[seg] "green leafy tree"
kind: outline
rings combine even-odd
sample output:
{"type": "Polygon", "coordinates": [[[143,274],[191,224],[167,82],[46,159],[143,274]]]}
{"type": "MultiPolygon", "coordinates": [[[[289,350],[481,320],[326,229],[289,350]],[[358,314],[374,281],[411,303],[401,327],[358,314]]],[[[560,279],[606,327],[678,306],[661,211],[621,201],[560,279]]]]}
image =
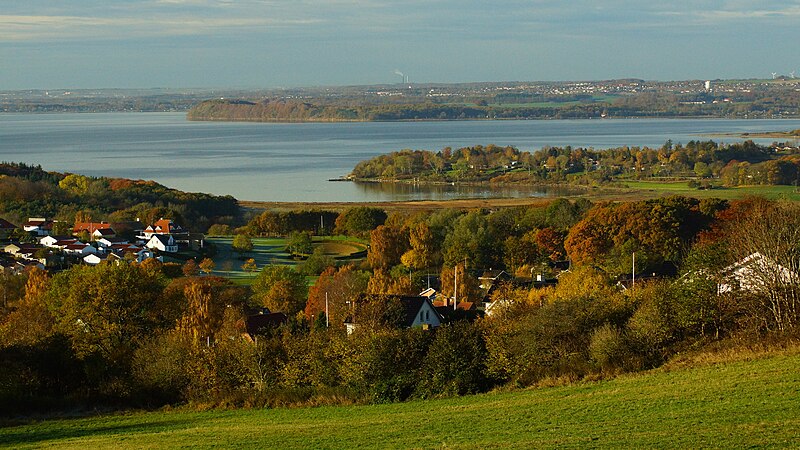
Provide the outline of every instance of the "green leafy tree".
{"type": "Polygon", "coordinates": [[[291,255],[310,255],[313,251],[313,241],[310,233],[304,232],[293,232],[289,239],[286,249],[291,255]]]}
{"type": "Polygon", "coordinates": [[[69,337],[76,352],[80,356],[99,354],[111,362],[122,364],[129,360],[132,352],[146,337],[172,326],[177,318],[169,313],[175,311],[161,303],[161,295],[164,288],[164,279],[160,275],[145,269],[138,265],[100,265],[95,267],[76,266],[53,277],[48,294],[49,302],[56,316],[58,330],[69,337]]]}
{"type": "Polygon", "coordinates": [[[232,244],[232,249],[239,254],[243,254],[252,251],[254,247],[253,243],[250,237],[245,234],[238,234],[234,236],[232,244]]]}
{"type": "Polygon", "coordinates": [[[304,309],[308,294],[308,285],[304,275],[287,266],[279,265],[269,265],[264,267],[253,282],[252,289],[254,299],[272,311],[285,313],[289,316],[293,316],[304,309]]]}
{"type": "Polygon", "coordinates": [[[335,233],[339,234],[357,236],[368,236],[369,232],[385,222],[387,218],[386,212],[382,209],[370,207],[355,207],[347,210],[337,217],[335,224],[335,233]]]}

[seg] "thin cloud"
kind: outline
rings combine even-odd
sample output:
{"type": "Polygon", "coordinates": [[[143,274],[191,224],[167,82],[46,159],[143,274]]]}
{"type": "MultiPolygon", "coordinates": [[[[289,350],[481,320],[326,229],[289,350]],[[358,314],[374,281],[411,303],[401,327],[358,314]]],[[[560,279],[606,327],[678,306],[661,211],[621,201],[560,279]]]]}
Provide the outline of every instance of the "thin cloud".
{"type": "Polygon", "coordinates": [[[196,35],[208,34],[227,29],[264,28],[282,28],[313,25],[322,21],[317,19],[236,18],[192,17],[158,18],[113,18],[70,16],[0,15],[0,41],[31,41],[57,39],[127,38],[138,37],[196,35]]]}

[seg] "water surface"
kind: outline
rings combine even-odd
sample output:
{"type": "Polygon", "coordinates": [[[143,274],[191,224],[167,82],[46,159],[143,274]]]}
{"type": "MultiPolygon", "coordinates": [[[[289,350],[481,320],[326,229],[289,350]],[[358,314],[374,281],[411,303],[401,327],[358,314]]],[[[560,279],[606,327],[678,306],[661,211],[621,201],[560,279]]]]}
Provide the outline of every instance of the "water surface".
{"type": "MultiPolygon", "coordinates": [[[[709,134],[794,130],[800,128],[800,120],[653,119],[575,120],[542,120],[427,122],[308,123],[300,124],[187,122],[183,113],[101,113],[97,114],[0,114],[0,160],[40,164],[47,170],[102,176],[150,179],[180,190],[232,195],[239,199],[269,201],[337,201],[350,202],[508,196],[536,196],[550,194],[525,188],[492,189],[472,186],[386,186],[326,181],[349,173],[357,162],[377,155],[406,148],[436,150],[481,144],[511,145],[525,151],[534,151],[546,146],[594,147],[598,149],[621,146],[660,146],[669,138],[675,143],[708,138],[709,134]]],[[[732,136],[713,139],[728,142],[742,140],[732,136]]],[[[761,139],[766,144],[774,139],[761,139]]]]}

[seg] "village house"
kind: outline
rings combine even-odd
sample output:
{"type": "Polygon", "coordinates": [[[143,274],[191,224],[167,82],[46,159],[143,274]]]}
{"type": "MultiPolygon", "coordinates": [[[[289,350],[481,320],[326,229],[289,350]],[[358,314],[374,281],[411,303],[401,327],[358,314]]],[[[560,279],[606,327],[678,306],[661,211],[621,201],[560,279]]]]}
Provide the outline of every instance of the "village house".
{"type": "Polygon", "coordinates": [[[62,249],[65,254],[69,255],[78,256],[82,258],[90,254],[97,253],[97,249],[91,245],[88,244],[78,243],[68,245],[62,249]]]}
{"type": "Polygon", "coordinates": [[[126,239],[118,237],[101,237],[95,241],[98,246],[105,249],[111,248],[115,245],[128,245],[129,241],[126,239]]]}
{"type": "Polygon", "coordinates": [[[45,218],[37,218],[29,218],[28,221],[23,224],[23,229],[27,232],[34,233],[38,236],[46,236],[50,234],[53,226],[53,222],[45,218]]]}
{"type": "Polygon", "coordinates": [[[66,246],[80,243],[76,238],[68,236],[54,236],[46,236],[40,239],[39,238],[39,243],[44,246],[51,248],[61,249],[63,250],[66,246]]]}
{"type": "Polygon", "coordinates": [[[161,218],[152,225],[149,225],[136,237],[148,242],[153,235],[187,235],[188,240],[188,232],[179,225],[174,223],[173,220],[161,218]]]}
{"type": "Polygon", "coordinates": [[[155,250],[168,253],[178,253],[178,245],[174,237],[171,235],[153,234],[150,238],[145,245],[148,249],[155,250]]]}
{"type": "Polygon", "coordinates": [[[760,292],[767,286],[776,282],[780,284],[800,284],[800,274],[768,257],[756,252],[724,269],[723,274],[726,280],[718,285],[718,292],[722,294],[738,289],[749,292],[760,292]]]}
{"type": "MultiPolygon", "coordinates": [[[[397,299],[402,307],[403,314],[401,323],[398,326],[405,328],[421,327],[427,329],[438,327],[444,322],[442,317],[428,298],[420,296],[411,296],[383,295],[387,300],[392,299],[397,299]]],[[[345,327],[348,334],[352,334],[358,326],[351,316],[345,322],[345,327]]]]}
{"type": "Polygon", "coordinates": [[[123,258],[113,253],[103,254],[90,254],[83,257],[83,262],[89,265],[95,265],[99,264],[104,261],[113,262],[119,263],[123,258]]]}
{"type": "Polygon", "coordinates": [[[111,230],[113,234],[113,230],[110,223],[102,221],[100,222],[79,222],[75,224],[72,230],[73,235],[80,235],[84,233],[91,237],[95,236],[95,232],[99,230],[111,230]]]}

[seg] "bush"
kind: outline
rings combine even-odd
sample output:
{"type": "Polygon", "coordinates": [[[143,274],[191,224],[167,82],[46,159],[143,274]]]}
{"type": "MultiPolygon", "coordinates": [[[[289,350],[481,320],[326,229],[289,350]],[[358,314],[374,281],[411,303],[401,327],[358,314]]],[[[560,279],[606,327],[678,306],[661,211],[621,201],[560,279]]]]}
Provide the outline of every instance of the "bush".
{"type": "Polygon", "coordinates": [[[628,358],[628,349],[626,340],[624,334],[616,327],[610,324],[606,324],[592,331],[588,350],[591,360],[596,364],[604,371],[611,371],[622,368],[628,358]]]}
{"type": "Polygon", "coordinates": [[[461,321],[440,327],[436,330],[436,334],[422,365],[422,376],[417,391],[418,395],[425,398],[470,394],[486,391],[492,384],[488,376],[486,364],[487,353],[486,345],[479,327],[466,321],[461,321]]]}
{"type": "Polygon", "coordinates": [[[186,399],[186,390],[191,381],[190,372],[186,370],[191,364],[193,353],[193,346],[190,340],[175,332],[169,332],[146,341],[134,354],[132,364],[132,373],[135,381],[146,396],[159,404],[180,402],[186,399]]]}

